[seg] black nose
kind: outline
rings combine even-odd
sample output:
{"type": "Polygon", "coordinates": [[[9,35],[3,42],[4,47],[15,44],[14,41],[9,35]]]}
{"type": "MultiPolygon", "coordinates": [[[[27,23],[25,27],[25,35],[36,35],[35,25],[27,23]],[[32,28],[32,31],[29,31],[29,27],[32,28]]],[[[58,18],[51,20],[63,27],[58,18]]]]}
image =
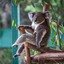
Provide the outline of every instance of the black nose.
{"type": "Polygon", "coordinates": [[[36,17],[35,22],[37,22],[37,18],[36,17]]]}

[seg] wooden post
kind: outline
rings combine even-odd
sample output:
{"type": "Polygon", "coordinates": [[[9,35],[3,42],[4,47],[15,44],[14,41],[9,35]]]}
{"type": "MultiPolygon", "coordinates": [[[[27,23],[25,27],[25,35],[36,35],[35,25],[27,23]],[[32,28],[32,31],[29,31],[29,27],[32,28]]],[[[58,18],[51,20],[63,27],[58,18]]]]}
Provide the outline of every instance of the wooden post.
{"type": "Polygon", "coordinates": [[[25,49],[27,61],[28,64],[32,64],[31,61],[30,53],[30,49],[28,47],[27,41],[24,45],[25,47],[25,49]]]}
{"type": "Polygon", "coordinates": [[[35,60],[39,60],[43,59],[48,60],[54,60],[52,61],[56,60],[59,61],[64,60],[64,52],[59,52],[57,53],[41,53],[43,54],[33,56],[34,61],[35,60]]]}

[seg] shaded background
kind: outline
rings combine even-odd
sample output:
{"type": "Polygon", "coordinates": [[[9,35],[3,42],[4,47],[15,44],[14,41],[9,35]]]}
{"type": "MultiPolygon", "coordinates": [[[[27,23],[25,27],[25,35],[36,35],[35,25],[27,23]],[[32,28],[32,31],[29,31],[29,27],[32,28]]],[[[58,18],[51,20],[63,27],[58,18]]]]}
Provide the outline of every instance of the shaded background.
{"type": "Polygon", "coordinates": [[[12,64],[12,51],[10,47],[11,46],[12,38],[11,40],[12,35],[11,30],[11,0],[0,0],[0,64],[12,64]]]}

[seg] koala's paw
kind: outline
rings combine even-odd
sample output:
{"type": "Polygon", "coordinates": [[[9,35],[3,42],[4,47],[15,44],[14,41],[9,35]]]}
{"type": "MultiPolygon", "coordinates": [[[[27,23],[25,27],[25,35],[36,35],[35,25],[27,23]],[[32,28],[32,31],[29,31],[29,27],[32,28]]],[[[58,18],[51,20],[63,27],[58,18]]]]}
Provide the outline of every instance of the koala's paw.
{"type": "Polygon", "coordinates": [[[11,46],[14,47],[14,46],[18,47],[19,46],[15,43],[11,46]]]}
{"type": "Polygon", "coordinates": [[[19,56],[21,55],[18,54],[16,54],[12,57],[15,58],[19,56]]]}

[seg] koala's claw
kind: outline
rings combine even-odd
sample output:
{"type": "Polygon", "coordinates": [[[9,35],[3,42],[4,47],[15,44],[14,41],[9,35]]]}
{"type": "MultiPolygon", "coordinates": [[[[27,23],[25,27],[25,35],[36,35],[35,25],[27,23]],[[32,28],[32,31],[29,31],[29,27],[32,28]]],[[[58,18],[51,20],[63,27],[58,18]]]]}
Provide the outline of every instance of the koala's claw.
{"type": "Polygon", "coordinates": [[[19,46],[15,43],[11,46],[14,47],[14,46],[18,47],[19,46]]]}
{"type": "Polygon", "coordinates": [[[18,54],[16,54],[12,57],[15,58],[19,56],[21,55],[18,54]]]}

